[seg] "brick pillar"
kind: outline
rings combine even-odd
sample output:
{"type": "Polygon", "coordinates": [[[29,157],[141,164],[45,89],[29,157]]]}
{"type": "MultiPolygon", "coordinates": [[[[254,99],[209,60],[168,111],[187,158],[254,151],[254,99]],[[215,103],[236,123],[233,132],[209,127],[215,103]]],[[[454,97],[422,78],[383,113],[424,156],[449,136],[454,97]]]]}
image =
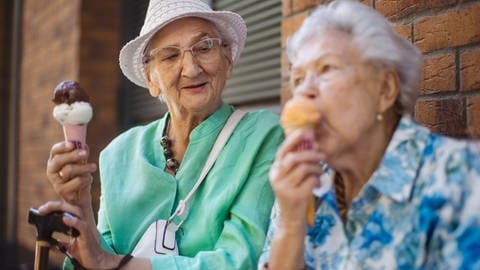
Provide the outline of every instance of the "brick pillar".
{"type": "MultiPolygon", "coordinates": [[[[25,247],[31,251],[30,253],[18,252],[18,263],[33,265],[33,254],[36,234],[34,228],[27,223],[27,212],[29,208],[57,198],[45,175],[46,165],[51,145],[63,139],[61,129],[52,116],[53,105],[51,101],[52,90],[61,79],[78,79],[80,26],[79,21],[80,0],[75,0],[25,0],[23,8],[21,77],[20,82],[20,107],[19,118],[18,175],[17,242],[20,247],[25,247]]],[[[63,257],[51,251],[51,261],[58,265],[63,257]]]]}
{"type": "MultiPolygon", "coordinates": [[[[419,99],[416,106],[415,118],[435,132],[458,137],[473,137],[480,138],[480,28],[480,0],[463,1],[449,0],[418,1],[410,0],[401,1],[381,0],[362,0],[366,4],[372,6],[394,23],[397,32],[411,41],[422,51],[425,57],[424,79],[421,86],[419,99]]],[[[282,47],[285,48],[285,41],[300,25],[304,18],[313,10],[316,5],[330,2],[323,0],[283,0],[282,39],[282,47]]],[[[283,104],[291,95],[288,86],[288,61],[283,51],[282,62],[282,86],[281,95],[283,104]]]]}
{"type": "MultiPolygon", "coordinates": [[[[61,81],[69,79],[78,80],[90,96],[94,110],[93,120],[88,127],[87,141],[91,150],[91,161],[98,162],[98,153],[117,132],[117,111],[118,71],[119,15],[120,1],[43,0],[24,0],[23,15],[22,52],[20,98],[19,133],[19,162],[17,222],[18,226],[17,237],[19,246],[28,248],[31,253],[19,252],[18,263],[32,265],[35,240],[35,229],[26,222],[28,208],[39,205],[49,200],[58,199],[45,176],[46,165],[50,149],[53,144],[63,140],[62,128],[55,120],[52,115],[53,104],[51,100],[54,87],[61,81]]],[[[56,252],[50,252],[52,266],[60,266],[64,256],[56,252]]],[[[95,184],[93,189],[95,209],[98,207],[98,184],[95,184]]]]}

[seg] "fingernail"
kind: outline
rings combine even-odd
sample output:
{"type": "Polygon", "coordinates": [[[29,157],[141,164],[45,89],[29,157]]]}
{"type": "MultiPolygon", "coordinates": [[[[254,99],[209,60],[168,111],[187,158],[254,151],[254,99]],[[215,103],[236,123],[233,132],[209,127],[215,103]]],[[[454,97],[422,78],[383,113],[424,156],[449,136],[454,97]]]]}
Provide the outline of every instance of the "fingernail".
{"type": "Polygon", "coordinates": [[[69,149],[73,147],[73,144],[71,142],[67,141],[66,143],[66,147],[69,149]]]}
{"type": "Polygon", "coordinates": [[[64,217],[65,217],[70,220],[72,220],[75,216],[74,217],[71,213],[67,212],[64,212],[64,217]]]}
{"type": "Polygon", "coordinates": [[[42,206],[38,207],[38,211],[41,212],[47,207],[44,205],[40,205],[42,206]]]}
{"type": "Polygon", "coordinates": [[[86,154],[87,154],[85,150],[80,150],[82,151],[79,151],[78,155],[81,156],[86,156],[86,154]]]}

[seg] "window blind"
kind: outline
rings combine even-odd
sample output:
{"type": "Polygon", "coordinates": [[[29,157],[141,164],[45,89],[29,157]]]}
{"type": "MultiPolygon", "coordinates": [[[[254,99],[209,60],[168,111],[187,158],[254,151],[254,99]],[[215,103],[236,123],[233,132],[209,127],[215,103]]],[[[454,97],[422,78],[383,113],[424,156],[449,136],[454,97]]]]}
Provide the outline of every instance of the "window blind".
{"type": "MultiPolygon", "coordinates": [[[[135,85],[122,75],[120,80],[119,119],[121,129],[124,130],[136,125],[144,124],[159,118],[166,112],[166,106],[157,99],[152,97],[147,89],[135,85]]],[[[128,0],[122,0],[121,10],[122,14],[121,21],[122,25],[121,42],[121,47],[139,34],[144,21],[148,5],[149,0],[138,0],[134,1],[128,0]]]]}
{"type": "Polygon", "coordinates": [[[211,2],[214,10],[229,10],[237,13],[243,17],[247,25],[248,34],[246,44],[240,58],[234,67],[232,78],[228,81],[224,92],[224,98],[229,104],[241,105],[247,103],[256,103],[266,100],[279,98],[281,81],[281,31],[282,5],[281,0],[243,1],[232,0],[215,0],[211,2]]]}

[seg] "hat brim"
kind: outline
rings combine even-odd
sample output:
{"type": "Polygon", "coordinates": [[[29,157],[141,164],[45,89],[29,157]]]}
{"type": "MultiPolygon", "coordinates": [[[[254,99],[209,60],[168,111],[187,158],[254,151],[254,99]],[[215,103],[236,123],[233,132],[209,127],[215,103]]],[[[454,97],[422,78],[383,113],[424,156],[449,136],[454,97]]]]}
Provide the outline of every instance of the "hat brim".
{"type": "Polygon", "coordinates": [[[181,18],[190,17],[198,17],[212,22],[223,35],[227,35],[227,37],[232,43],[232,59],[234,63],[238,59],[240,54],[244,47],[247,34],[247,31],[245,23],[239,14],[228,11],[212,11],[208,12],[187,12],[164,21],[149,31],[138,36],[126,44],[120,51],[119,60],[120,67],[124,75],[131,81],[137,85],[148,89],[144,72],[144,66],[142,62],[143,53],[148,43],[155,33],[168,24],[181,18]]]}

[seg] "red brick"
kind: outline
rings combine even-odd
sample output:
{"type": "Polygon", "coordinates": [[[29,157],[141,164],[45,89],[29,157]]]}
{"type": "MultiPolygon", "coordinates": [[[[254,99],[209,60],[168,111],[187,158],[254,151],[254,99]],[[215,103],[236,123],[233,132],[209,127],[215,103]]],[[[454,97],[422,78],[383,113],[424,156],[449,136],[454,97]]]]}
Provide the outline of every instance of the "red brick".
{"type": "Polygon", "coordinates": [[[461,88],[462,91],[467,91],[476,90],[480,89],[480,50],[478,47],[476,50],[463,52],[460,57],[460,66],[461,88]]]}
{"type": "Polygon", "coordinates": [[[286,101],[287,101],[292,97],[292,93],[289,86],[289,82],[285,81],[283,81],[281,85],[281,107],[282,105],[282,108],[286,101]]]}
{"type": "Polygon", "coordinates": [[[292,11],[292,0],[283,0],[282,3],[282,13],[283,17],[285,17],[291,15],[292,11]]]}
{"type": "Polygon", "coordinates": [[[468,132],[469,136],[475,138],[480,138],[480,96],[474,96],[476,97],[471,97],[467,98],[467,114],[468,132]]]}
{"type": "Polygon", "coordinates": [[[480,41],[480,3],[460,10],[451,10],[439,15],[432,16],[422,19],[415,23],[415,44],[424,52],[429,52],[440,49],[465,45],[480,41]]]}
{"type": "Polygon", "coordinates": [[[308,12],[301,12],[303,13],[299,13],[287,18],[282,19],[282,48],[285,48],[286,40],[299,28],[301,24],[308,15],[308,12]]]}
{"type": "Polygon", "coordinates": [[[454,91],[456,87],[455,64],[455,57],[454,53],[447,53],[449,54],[438,56],[425,58],[425,63],[423,73],[423,79],[421,87],[421,94],[427,94],[448,91],[454,91]]]}
{"type": "Polygon", "coordinates": [[[362,0],[359,2],[363,2],[361,3],[368,5],[369,6],[373,6],[373,0],[362,0]]]}
{"type": "Polygon", "coordinates": [[[281,70],[282,80],[288,80],[289,76],[290,68],[290,64],[286,53],[284,49],[282,52],[281,61],[281,70]]]}
{"type": "Polygon", "coordinates": [[[395,24],[394,27],[395,31],[401,36],[410,41],[412,41],[412,24],[395,24]]]}
{"type": "Polygon", "coordinates": [[[466,137],[466,126],[465,107],[463,101],[455,98],[447,98],[449,99],[423,100],[419,100],[416,105],[415,110],[415,117],[419,123],[421,123],[429,128],[433,132],[456,137],[466,137]]]}
{"type": "Polygon", "coordinates": [[[320,4],[322,4],[328,2],[328,0],[292,0],[292,9],[294,13],[296,12],[306,10],[304,9],[312,8],[320,4]]]}
{"type": "Polygon", "coordinates": [[[390,19],[393,20],[399,19],[408,16],[412,14],[417,14],[428,9],[450,6],[456,3],[456,0],[431,0],[427,1],[421,0],[377,0],[375,4],[376,9],[385,16],[390,19]]]}

